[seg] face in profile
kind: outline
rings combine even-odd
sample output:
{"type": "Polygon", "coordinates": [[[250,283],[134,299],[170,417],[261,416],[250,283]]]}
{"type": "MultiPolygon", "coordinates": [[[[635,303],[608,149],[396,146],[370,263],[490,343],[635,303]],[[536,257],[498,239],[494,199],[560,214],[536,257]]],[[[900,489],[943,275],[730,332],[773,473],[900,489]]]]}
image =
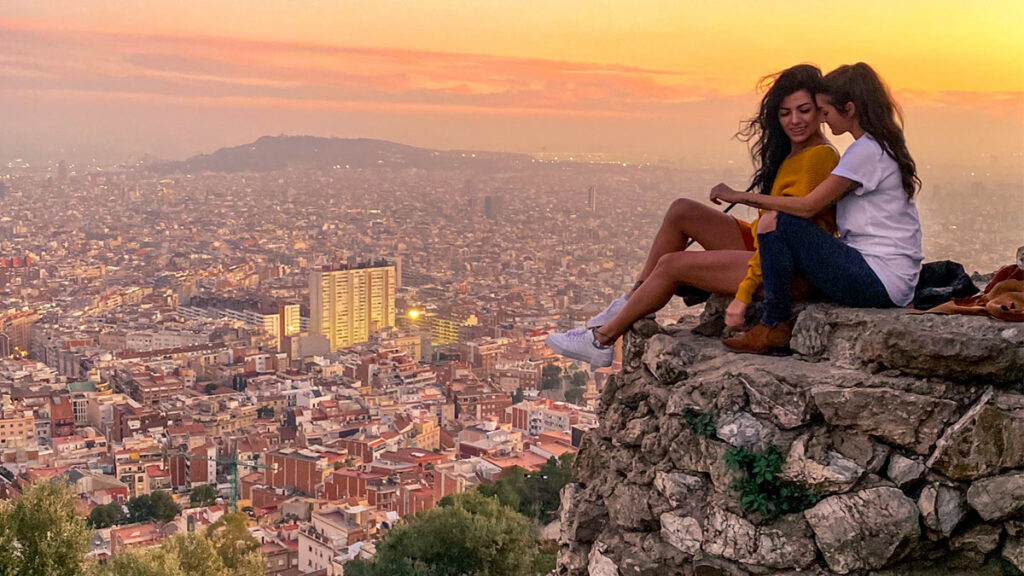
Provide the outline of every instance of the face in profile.
{"type": "Polygon", "coordinates": [[[852,123],[851,118],[842,114],[832,103],[827,95],[820,94],[816,96],[817,105],[821,112],[821,119],[828,124],[833,134],[837,136],[850,131],[852,123]]]}
{"type": "Polygon", "coordinates": [[[815,100],[807,90],[801,90],[788,95],[782,99],[779,111],[779,120],[785,133],[792,143],[796,144],[804,142],[818,131],[821,120],[819,109],[815,100]]]}

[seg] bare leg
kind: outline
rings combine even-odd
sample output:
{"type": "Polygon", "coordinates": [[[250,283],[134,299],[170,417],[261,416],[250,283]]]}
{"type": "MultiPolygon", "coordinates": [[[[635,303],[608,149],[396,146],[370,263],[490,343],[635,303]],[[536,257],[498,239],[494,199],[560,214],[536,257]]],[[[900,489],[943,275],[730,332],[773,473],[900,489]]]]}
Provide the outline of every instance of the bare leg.
{"type": "Polygon", "coordinates": [[[734,218],[714,208],[689,199],[677,199],[671,204],[655,237],[647,259],[638,279],[641,283],[652,274],[660,259],[664,255],[685,250],[688,240],[692,238],[707,250],[746,250],[746,245],[734,218]]]}
{"type": "Polygon", "coordinates": [[[601,344],[608,344],[615,341],[637,320],[660,309],[671,299],[677,286],[685,284],[711,292],[723,294],[733,294],[745,276],[748,262],[754,253],[742,250],[715,250],[710,252],[690,251],[679,251],[663,255],[648,278],[635,290],[623,309],[609,322],[600,327],[597,338],[601,344]]]}

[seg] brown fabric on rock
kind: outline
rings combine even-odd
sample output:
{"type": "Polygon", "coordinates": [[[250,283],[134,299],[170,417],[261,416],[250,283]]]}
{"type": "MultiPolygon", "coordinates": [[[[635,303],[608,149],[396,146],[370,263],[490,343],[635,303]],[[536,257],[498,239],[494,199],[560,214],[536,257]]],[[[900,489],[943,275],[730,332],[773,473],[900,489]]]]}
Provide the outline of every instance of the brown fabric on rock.
{"type": "Polygon", "coordinates": [[[958,298],[925,311],[911,310],[910,313],[922,314],[926,313],[943,314],[985,315],[1002,320],[1014,322],[1024,322],[1024,270],[1016,265],[1008,265],[999,269],[982,292],[976,295],[964,298],[958,298]]]}

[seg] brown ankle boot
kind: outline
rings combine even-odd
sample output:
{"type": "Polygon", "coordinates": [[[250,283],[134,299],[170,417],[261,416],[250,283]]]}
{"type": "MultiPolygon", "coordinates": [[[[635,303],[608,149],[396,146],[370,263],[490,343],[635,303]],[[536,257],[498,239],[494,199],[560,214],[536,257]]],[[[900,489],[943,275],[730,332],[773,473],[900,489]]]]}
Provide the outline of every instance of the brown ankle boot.
{"type": "Polygon", "coordinates": [[[759,324],[750,330],[723,340],[724,347],[732,351],[741,353],[768,354],[788,353],[792,330],[788,323],[783,322],[774,327],[770,327],[764,324],[759,324]]]}

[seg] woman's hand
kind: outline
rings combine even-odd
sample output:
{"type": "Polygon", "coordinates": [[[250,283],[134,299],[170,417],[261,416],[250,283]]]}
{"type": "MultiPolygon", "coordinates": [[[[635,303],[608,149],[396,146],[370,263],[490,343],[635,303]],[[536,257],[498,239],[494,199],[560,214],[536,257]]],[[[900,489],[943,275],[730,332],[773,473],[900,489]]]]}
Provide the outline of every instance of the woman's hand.
{"type": "Polygon", "coordinates": [[[745,317],[747,306],[747,304],[735,298],[729,305],[726,310],[725,317],[725,323],[727,327],[737,330],[743,328],[745,324],[745,317]]]}
{"type": "Polygon", "coordinates": [[[713,203],[719,205],[724,202],[733,203],[737,201],[738,197],[742,193],[735,190],[723,183],[719,183],[711,189],[709,200],[713,203]]]}

